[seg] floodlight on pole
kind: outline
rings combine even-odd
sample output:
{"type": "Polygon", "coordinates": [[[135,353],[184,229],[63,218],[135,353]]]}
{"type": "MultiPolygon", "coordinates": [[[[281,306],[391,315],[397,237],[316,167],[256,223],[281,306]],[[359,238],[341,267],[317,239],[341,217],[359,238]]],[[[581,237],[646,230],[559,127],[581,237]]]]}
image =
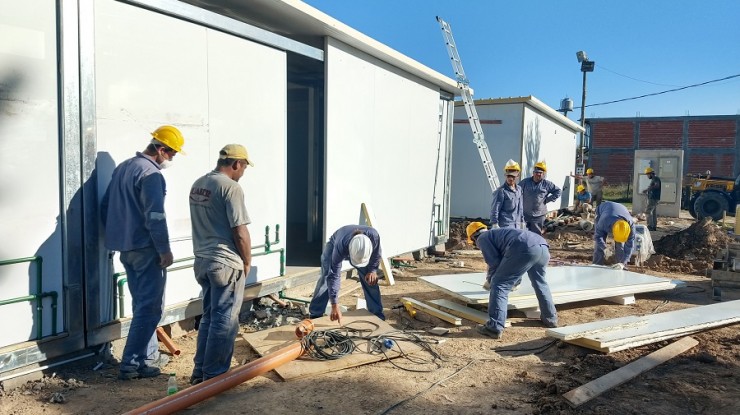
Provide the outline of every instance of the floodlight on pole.
{"type": "Polygon", "coordinates": [[[578,51],[576,54],[578,61],[581,65],[581,72],[583,73],[582,90],[581,115],[581,126],[584,130],[581,134],[581,147],[580,156],[581,164],[585,170],[585,161],[584,150],[586,142],[585,137],[585,118],[586,96],[586,88],[587,72],[593,72],[595,67],[595,62],[589,60],[585,51],[578,51]]]}

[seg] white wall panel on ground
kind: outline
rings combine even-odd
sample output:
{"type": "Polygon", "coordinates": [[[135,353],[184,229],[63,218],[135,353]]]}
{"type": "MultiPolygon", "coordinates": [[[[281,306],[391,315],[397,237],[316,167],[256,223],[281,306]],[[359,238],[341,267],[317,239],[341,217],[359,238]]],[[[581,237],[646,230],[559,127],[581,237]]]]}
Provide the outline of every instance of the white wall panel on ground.
{"type": "Polygon", "coordinates": [[[431,85],[407,75],[391,66],[329,38],[326,53],[327,71],[326,186],[326,239],[339,227],[348,224],[358,223],[361,202],[371,206],[380,225],[384,254],[388,256],[429,246],[439,134],[439,89],[431,85]]]}
{"type": "MultiPolygon", "coordinates": [[[[63,289],[60,208],[60,185],[56,34],[56,6],[54,1],[17,2],[10,0],[0,0],[0,114],[0,239],[0,261],[36,256],[43,257],[43,277],[42,288],[44,292],[56,291],[59,295],[57,324],[59,332],[63,330],[63,289]]],[[[0,306],[0,317],[3,327],[0,337],[0,347],[35,339],[38,327],[34,321],[36,301],[0,306]]],[[[21,264],[0,266],[0,301],[36,293],[36,266],[26,262],[21,264]]],[[[44,298],[42,316],[43,336],[51,335],[51,304],[49,298],[44,298]]]]}
{"type": "MultiPolygon", "coordinates": [[[[95,75],[99,184],[101,198],[115,166],[145,148],[151,137],[149,133],[163,123],[179,127],[185,138],[185,155],[178,155],[172,168],[163,171],[167,182],[166,211],[175,259],[192,256],[190,217],[188,199],[190,187],[196,179],[214,168],[219,149],[226,143],[239,142],[248,148],[258,167],[248,169],[241,183],[245,190],[247,204],[253,223],[250,227],[254,245],[261,244],[265,224],[285,226],[285,107],[286,57],[282,52],[190,23],[111,0],[95,2],[95,75]]],[[[200,288],[195,282],[190,269],[170,273],[165,302],[171,304],[200,296],[200,288]]],[[[248,283],[279,275],[279,255],[257,257],[248,283]]],[[[115,260],[115,271],[122,271],[121,263],[115,260]]]]}

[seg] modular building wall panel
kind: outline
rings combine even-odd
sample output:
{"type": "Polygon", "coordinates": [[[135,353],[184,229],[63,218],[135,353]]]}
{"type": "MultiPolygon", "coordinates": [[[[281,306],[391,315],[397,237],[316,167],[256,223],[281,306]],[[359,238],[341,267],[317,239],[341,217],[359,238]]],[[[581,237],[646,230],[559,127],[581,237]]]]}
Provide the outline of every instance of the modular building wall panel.
{"type": "Polygon", "coordinates": [[[361,203],[370,204],[379,225],[384,256],[390,256],[429,246],[430,232],[434,218],[432,214],[435,173],[444,159],[439,157],[440,128],[440,90],[433,85],[403,73],[384,63],[329,37],[326,49],[326,67],[328,78],[326,88],[326,219],[325,236],[327,240],[336,229],[344,225],[359,223],[361,203]]]}

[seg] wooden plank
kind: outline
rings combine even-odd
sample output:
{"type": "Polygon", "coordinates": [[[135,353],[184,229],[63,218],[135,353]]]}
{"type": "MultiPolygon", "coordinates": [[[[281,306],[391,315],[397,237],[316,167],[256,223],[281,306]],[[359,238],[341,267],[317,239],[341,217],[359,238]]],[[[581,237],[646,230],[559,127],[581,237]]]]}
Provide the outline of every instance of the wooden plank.
{"type": "MultiPolygon", "coordinates": [[[[381,236],[381,242],[383,239],[383,235],[378,224],[378,222],[372,210],[368,204],[362,202],[361,207],[361,211],[365,224],[376,229],[381,236]]],[[[390,286],[395,284],[391,265],[387,257],[381,256],[381,268],[385,277],[384,280],[380,280],[379,283],[390,286]]]]}
{"type": "MultiPolygon", "coordinates": [[[[428,301],[431,306],[438,308],[453,315],[481,324],[485,324],[489,318],[487,313],[452,301],[445,299],[437,299],[437,300],[428,301]]],[[[505,327],[511,327],[511,322],[507,320],[505,323],[505,327]]]]}
{"type": "Polygon", "coordinates": [[[477,323],[484,324],[488,321],[488,314],[484,312],[444,299],[436,299],[428,302],[433,306],[454,315],[477,323]]]}
{"type": "Polygon", "coordinates": [[[410,303],[416,310],[425,312],[426,313],[448,322],[454,325],[458,326],[462,325],[462,320],[458,317],[437,309],[420,301],[407,297],[401,297],[401,301],[410,303]]]}
{"type": "MultiPolygon", "coordinates": [[[[275,372],[284,380],[288,380],[314,376],[319,374],[331,372],[375,362],[385,360],[382,354],[367,354],[368,341],[364,340],[354,340],[359,350],[352,354],[336,360],[326,361],[313,360],[305,356],[276,368],[275,372]]],[[[241,335],[259,355],[263,356],[297,341],[295,334],[295,325],[288,325],[241,335]]],[[[366,310],[357,310],[343,313],[342,320],[343,326],[350,326],[356,328],[374,328],[376,324],[378,328],[370,335],[377,335],[397,331],[391,326],[366,310]]],[[[330,317],[324,317],[312,320],[316,330],[320,330],[339,327],[337,323],[330,321],[330,317]]],[[[422,349],[415,343],[404,341],[397,341],[405,353],[414,353],[422,349]]],[[[389,358],[399,358],[400,354],[396,348],[387,351],[389,358]]]]}
{"type": "Polygon", "coordinates": [[[607,391],[612,389],[620,385],[682,353],[697,345],[699,342],[691,337],[686,337],[680,340],[626,365],[608,374],[570,391],[563,395],[570,405],[575,408],[607,391]]]}

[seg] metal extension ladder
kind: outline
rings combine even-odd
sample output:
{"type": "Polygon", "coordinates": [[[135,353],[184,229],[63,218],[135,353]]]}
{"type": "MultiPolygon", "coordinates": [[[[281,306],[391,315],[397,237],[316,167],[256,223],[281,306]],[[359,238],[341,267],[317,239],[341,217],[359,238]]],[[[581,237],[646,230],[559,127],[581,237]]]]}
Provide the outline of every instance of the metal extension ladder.
{"type": "Polygon", "coordinates": [[[438,16],[436,18],[441,28],[444,39],[458,85],[460,89],[463,102],[473,134],[473,141],[476,145],[491,189],[494,191],[499,187],[499,181],[484,135],[470,90],[469,85],[469,81],[465,75],[463,68],[451,30],[450,25],[438,16]]]}

